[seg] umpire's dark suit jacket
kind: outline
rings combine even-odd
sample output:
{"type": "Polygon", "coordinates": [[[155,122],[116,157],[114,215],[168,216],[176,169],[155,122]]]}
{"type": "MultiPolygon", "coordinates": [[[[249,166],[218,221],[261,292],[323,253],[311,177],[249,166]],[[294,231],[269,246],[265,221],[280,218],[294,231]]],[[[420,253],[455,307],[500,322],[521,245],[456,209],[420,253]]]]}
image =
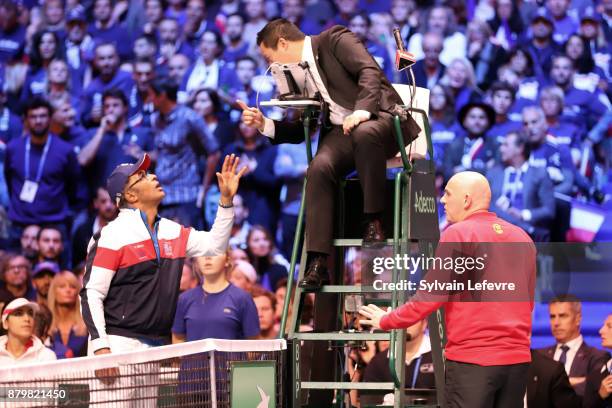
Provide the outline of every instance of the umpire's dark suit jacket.
{"type": "Polygon", "coordinates": [[[532,360],[529,368],[527,386],[527,408],[579,408],[581,403],[580,399],[575,392],[570,383],[567,375],[562,364],[546,357],[538,352],[531,350],[532,360]]]}
{"type": "Polygon", "coordinates": [[[530,166],[527,171],[522,177],[523,189],[522,193],[524,208],[530,210],[532,215],[531,221],[527,222],[514,217],[497,207],[496,203],[498,199],[502,194],[504,178],[504,168],[500,166],[496,166],[487,172],[487,178],[490,184],[492,196],[491,203],[491,211],[495,212],[500,218],[519,226],[531,234],[532,227],[541,228],[548,231],[555,214],[555,207],[554,188],[544,168],[537,168],[530,166]]]}
{"type": "MultiPolygon", "coordinates": [[[[610,357],[609,353],[599,349],[589,346],[583,341],[572,363],[570,370],[569,377],[586,377],[595,370],[599,369],[608,361],[610,357]]],[[[548,357],[548,358],[553,359],[555,354],[556,346],[553,346],[537,350],[548,357]]],[[[582,382],[574,387],[578,395],[584,396],[585,392],[586,382],[582,382]]]]}
{"type": "MultiPolygon", "coordinates": [[[[332,100],[341,106],[351,111],[364,110],[372,114],[371,119],[375,119],[382,112],[391,113],[392,107],[397,104],[402,105],[401,99],[371,55],[367,51],[357,37],[344,26],[334,26],[318,35],[311,36],[311,42],[319,74],[332,100]]],[[[275,121],[275,136],[270,141],[275,144],[282,143],[300,143],[304,141],[302,121],[275,121]]],[[[420,130],[416,122],[410,117],[402,126],[405,143],[416,138],[420,130]]],[[[323,137],[326,131],[321,131],[323,137]]],[[[394,138],[393,133],[388,136],[394,138]]]]}

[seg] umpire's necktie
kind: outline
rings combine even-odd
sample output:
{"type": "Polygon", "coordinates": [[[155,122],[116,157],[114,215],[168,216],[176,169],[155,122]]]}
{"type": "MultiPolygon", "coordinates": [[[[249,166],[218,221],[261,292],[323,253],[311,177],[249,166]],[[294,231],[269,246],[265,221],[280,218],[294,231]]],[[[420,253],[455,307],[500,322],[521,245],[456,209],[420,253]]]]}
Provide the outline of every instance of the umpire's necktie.
{"type": "Polygon", "coordinates": [[[564,365],[565,365],[567,358],[567,353],[570,347],[564,344],[560,347],[562,351],[562,352],[558,361],[564,365]]]}

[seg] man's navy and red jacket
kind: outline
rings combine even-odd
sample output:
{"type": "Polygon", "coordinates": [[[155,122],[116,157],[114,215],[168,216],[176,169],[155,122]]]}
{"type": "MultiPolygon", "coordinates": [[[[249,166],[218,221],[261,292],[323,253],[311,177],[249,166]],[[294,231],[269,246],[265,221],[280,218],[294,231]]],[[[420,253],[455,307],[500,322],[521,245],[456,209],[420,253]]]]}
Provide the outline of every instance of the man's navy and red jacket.
{"type": "Polygon", "coordinates": [[[149,341],[159,341],[169,336],[175,313],[179,292],[179,285],[185,258],[190,257],[222,255],[226,250],[233,222],[233,208],[228,209],[219,207],[215,221],[210,232],[195,230],[158,216],[153,232],[148,226],[144,213],[136,209],[121,209],[119,216],[93,237],[89,245],[83,288],[81,292],[82,314],[90,334],[93,351],[109,347],[107,335],[117,335],[149,341]]]}
{"type": "Polygon", "coordinates": [[[472,215],[463,221],[451,225],[441,235],[439,249],[445,245],[453,246],[459,243],[483,243],[493,250],[497,248],[496,256],[511,265],[503,265],[494,272],[505,275],[504,280],[511,281],[523,279],[530,290],[518,301],[488,301],[484,302],[450,301],[415,301],[415,299],[432,299],[431,296],[417,292],[414,299],[383,317],[380,322],[381,328],[385,330],[408,327],[425,318],[440,307],[444,306],[447,342],[444,354],[448,360],[485,366],[518,364],[531,361],[530,343],[533,303],[533,286],[535,282],[536,254],[534,243],[525,231],[499,218],[493,212],[480,212],[472,215]]]}

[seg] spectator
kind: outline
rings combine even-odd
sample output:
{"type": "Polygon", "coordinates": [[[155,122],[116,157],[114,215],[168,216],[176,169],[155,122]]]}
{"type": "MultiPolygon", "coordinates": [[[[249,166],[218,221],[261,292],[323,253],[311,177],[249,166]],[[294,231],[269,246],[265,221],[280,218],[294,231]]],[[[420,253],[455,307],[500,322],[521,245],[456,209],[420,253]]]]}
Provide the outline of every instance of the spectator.
{"type": "MultiPolygon", "coordinates": [[[[108,90],[113,89],[120,89],[127,96],[134,85],[131,75],[127,72],[119,70],[119,59],[116,46],[111,43],[101,43],[96,46],[93,63],[94,67],[98,74],[85,89],[82,95],[81,105],[82,109],[82,119],[85,124],[89,126],[97,126],[102,118],[103,114],[103,107],[102,94],[108,90]]],[[[98,2],[107,2],[110,0],[98,0],[98,2]]]]}
{"type": "Polygon", "coordinates": [[[190,66],[190,62],[188,57],[182,54],[174,54],[168,62],[168,75],[175,83],[180,84],[184,81],[185,76],[190,66]]]}
{"type": "Polygon", "coordinates": [[[251,224],[248,222],[249,210],[245,203],[243,198],[240,194],[236,194],[234,198],[234,225],[233,223],[229,244],[231,247],[246,248],[246,244],[247,236],[251,228],[251,224]]]}
{"type": "Polygon", "coordinates": [[[66,37],[64,17],[65,19],[64,4],[64,0],[46,0],[43,4],[42,8],[43,18],[43,24],[46,29],[56,33],[61,41],[66,37]]]}
{"type": "Polygon", "coordinates": [[[47,78],[47,68],[52,60],[63,57],[63,51],[58,38],[57,34],[48,30],[43,30],[38,32],[33,36],[30,54],[30,61],[24,85],[23,86],[21,96],[21,104],[24,105],[34,96],[46,94],[47,78]]]}
{"type": "Polygon", "coordinates": [[[64,243],[62,231],[59,228],[49,225],[40,228],[37,238],[38,247],[39,249],[37,262],[41,262],[50,261],[58,264],[62,264],[61,260],[64,249],[64,243]]]}
{"type": "Polygon", "coordinates": [[[114,45],[119,57],[125,61],[129,60],[131,56],[131,43],[129,34],[126,28],[122,25],[116,22],[116,19],[112,17],[112,10],[113,4],[112,0],[93,0],[93,12],[94,22],[89,26],[88,31],[90,35],[98,41],[114,45]]]}
{"type": "Polygon", "coordinates": [[[488,89],[496,76],[497,70],[501,63],[506,57],[506,52],[496,41],[490,28],[486,23],[478,20],[473,20],[468,24],[467,33],[467,50],[466,55],[474,67],[476,83],[479,88],[484,89],[488,89]]]}
{"type": "Polygon", "coordinates": [[[277,323],[280,323],[281,318],[287,291],[287,279],[285,278],[278,281],[275,290],[276,303],[275,316],[277,323]]]}
{"type": "Polygon", "coordinates": [[[562,89],[556,86],[549,86],[541,90],[540,95],[540,105],[545,115],[548,128],[548,133],[554,137],[558,144],[564,145],[568,147],[573,147],[578,146],[582,143],[583,137],[579,129],[572,123],[562,119],[561,115],[564,109],[564,93],[562,89]]]}
{"type": "Polygon", "coordinates": [[[23,53],[26,40],[26,28],[18,22],[19,12],[17,3],[12,0],[2,0],[0,3],[0,16],[4,16],[0,20],[0,37],[4,39],[0,45],[0,63],[3,64],[9,62],[16,61],[23,53]]]}
{"type": "MultiPolygon", "coordinates": [[[[421,87],[431,89],[437,84],[445,74],[446,66],[441,63],[439,57],[443,47],[443,38],[440,34],[433,32],[428,32],[423,35],[422,46],[424,57],[416,62],[413,67],[413,71],[415,76],[415,85],[421,87]]],[[[401,80],[402,84],[407,82],[407,77],[402,76],[401,80]]]]}
{"type": "Polygon", "coordinates": [[[277,338],[278,334],[275,328],[275,319],[274,317],[276,305],[276,299],[273,293],[259,286],[254,286],[251,292],[252,297],[257,309],[259,321],[260,333],[256,338],[260,340],[273,339],[277,338]]]}
{"type": "Polygon", "coordinates": [[[513,49],[518,42],[524,31],[524,24],[519,11],[519,7],[518,3],[511,0],[497,0],[494,2],[495,8],[495,16],[487,22],[491,29],[498,44],[503,47],[506,51],[513,49]]]}
{"type": "Polygon", "coordinates": [[[249,106],[255,106],[257,103],[257,97],[259,93],[259,101],[272,99],[273,95],[273,87],[269,85],[269,82],[260,79],[256,80],[257,68],[257,63],[253,57],[245,56],[240,58],[236,61],[235,68],[237,82],[231,91],[232,106],[236,108],[240,107],[234,102],[237,100],[248,101],[249,106]],[[257,80],[257,89],[254,87],[257,80]]]}
{"type": "Polygon", "coordinates": [[[239,138],[233,143],[227,146],[223,154],[234,154],[240,158],[240,167],[249,167],[242,179],[241,188],[241,194],[249,209],[249,222],[254,225],[258,224],[262,225],[268,230],[275,230],[278,214],[279,179],[274,175],[274,164],[277,154],[277,147],[271,145],[265,137],[255,129],[241,123],[238,127],[239,138]]]}
{"type": "Polygon", "coordinates": [[[36,225],[29,225],[24,228],[20,239],[21,249],[21,254],[25,257],[31,262],[35,262],[37,259],[39,249],[38,244],[38,234],[40,230],[40,226],[36,225]]]}
{"type": "Polygon", "coordinates": [[[527,137],[523,133],[511,132],[504,137],[499,149],[501,156],[502,165],[493,168],[487,172],[487,177],[491,186],[491,210],[499,217],[522,228],[537,242],[550,241],[550,227],[555,215],[555,203],[552,183],[544,169],[529,166],[530,146],[527,137]]]}
{"type": "Polygon", "coordinates": [[[460,135],[453,140],[449,145],[444,156],[444,174],[447,181],[453,174],[468,170],[476,171],[484,173],[492,166],[498,149],[497,143],[494,139],[486,137],[487,132],[495,121],[495,113],[489,105],[478,102],[476,103],[469,103],[462,108],[458,115],[459,122],[465,131],[465,135],[460,135]]]}
{"type": "Polygon", "coordinates": [[[153,112],[153,104],[147,101],[149,91],[149,87],[151,82],[155,76],[155,64],[150,60],[145,59],[143,60],[136,60],[132,65],[132,74],[135,85],[131,90],[129,94],[128,101],[129,110],[128,111],[128,122],[131,127],[143,126],[151,128],[151,116],[153,112]]]}
{"type": "MultiPolygon", "coordinates": [[[[430,389],[435,388],[435,382],[433,370],[433,364],[430,339],[426,333],[427,325],[426,319],[421,321],[407,328],[405,356],[405,386],[408,392],[412,388],[417,388],[421,389],[426,388],[430,389]]],[[[375,354],[364,368],[362,381],[369,382],[388,382],[393,380],[389,369],[389,354],[386,349],[375,354]]],[[[362,395],[362,404],[367,401],[375,402],[362,395]]],[[[363,364],[363,360],[355,362],[363,364]]],[[[376,404],[382,401],[377,399],[376,404]]]]}
{"type": "Polygon", "coordinates": [[[144,0],[144,5],[145,23],[143,27],[143,32],[150,35],[154,34],[157,30],[159,23],[163,19],[164,15],[164,11],[163,2],[160,0],[144,0]]]}
{"type": "Polygon", "coordinates": [[[72,253],[73,259],[72,264],[77,265],[85,260],[89,243],[93,235],[97,233],[110,222],[115,219],[118,213],[117,205],[112,200],[106,188],[102,187],[98,187],[93,202],[93,206],[95,213],[91,214],[84,223],[77,227],[75,231],[72,243],[72,253]]]}
{"type": "Polygon", "coordinates": [[[200,280],[193,266],[193,262],[191,258],[186,259],[182,269],[182,273],[179,285],[180,294],[188,290],[195,288],[200,284],[200,280]]]}
{"type": "Polygon", "coordinates": [[[239,288],[245,291],[250,293],[253,287],[257,282],[257,274],[254,268],[248,261],[242,260],[232,261],[232,267],[229,276],[228,280],[234,285],[239,288]]]}
{"type": "Polygon", "coordinates": [[[170,0],[165,3],[167,4],[165,13],[165,17],[173,19],[177,21],[181,27],[184,27],[186,22],[187,17],[185,9],[185,0],[170,0]]]}
{"type": "Polygon", "coordinates": [[[581,332],[582,312],[581,303],[575,296],[566,295],[553,298],[549,303],[549,310],[551,331],[556,341],[556,345],[538,350],[548,357],[563,364],[565,371],[569,377],[569,381],[576,392],[582,399],[595,399],[595,395],[585,396],[586,378],[589,373],[599,370],[607,361],[611,357],[608,353],[593,347],[588,346],[584,341],[581,332]]]}
{"type": "Polygon", "coordinates": [[[178,219],[181,224],[201,228],[202,218],[198,209],[202,207],[205,192],[208,188],[219,158],[218,144],[214,137],[208,130],[202,118],[190,108],[177,104],[177,98],[178,86],[169,79],[162,77],[154,80],[151,85],[150,92],[150,97],[158,113],[152,120],[154,126],[157,163],[156,171],[160,182],[166,193],[165,197],[162,203],[160,214],[165,217],[178,219]],[[198,156],[206,155],[206,170],[203,177],[198,173],[198,156]]]}
{"type": "MultiPolygon", "coordinates": [[[[134,61],[138,61],[147,60],[154,61],[157,57],[159,52],[156,37],[152,34],[143,34],[134,40],[133,47],[134,61]]],[[[133,63],[131,64],[124,65],[124,69],[133,71],[134,67],[133,63]]]]}
{"type": "Polygon", "coordinates": [[[165,17],[160,22],[158,26],[159,48],[160,58],[163,63],[167,62],[172,56],[179,53],[187,56],[191,61],[194,57],[194,49],[188,44],[180,39],[180,24],[175,18],[165,17]]]}
{"type": "MultiPolygon", "coordinates": [[[[582,407],[603,408],[609,407],[612,403],[612,360],[608,355],[608,360],[587,375],[585,396],[582,407]]],[[[601,344],[603,348],[612,349],[612,313],[607,317],[599,331],[601,338],[601,344]]]]}
{"type": "MultiPolygon", "coordinates": [[[[590,50],[595,58],[599,55],[604,57],[604,61],[606,60],[605,56],[609,53],[609,45],[612,40],[612,32],[604,19],[602,22],[602,14],[596,12],[593,8],[589,8],[582,16],[580,24],[579,33],[586,41],[590,50]],[[606,42],[606,36],[604,30],[608,35],[608,39],[606,42]]],[[[605,62],[599,67],[605,70],[605,62]]]]}
{"type": "Polygon", "coordinates": [[[480,92],[476,86],[476,80],[473,67],[467,59],[459,58],[452,61],[446,70],[444,75],[440,81],[440,83],[450,88],[453,93],[455,101],[455,109],[458,113],[466,104],[481,100],[480,92]]]}
{"type": "Polygon", "coordinates": [[[12,140],[7,146],[5,168],[5,175],[11,199],[9,218],[12,222],[10,233],[13,248],[17,246],[23,229],[28,225],[54,224],[62,230],[62,235],[67,238],[69,211],[69,201],[74,202],[76,195],[76,185],[80,175],[80,169],[72,146],[49,132],[52,109],[48,101],[38,98],[33,98],[25,109],[25,121],[29,130],[27,137],[12,140]]]}
{"type": "MultiPolygon", "coordinates": [[[[568,38],[564,45],[563,49],[566,56],[572,60],[576,74],[596,74],[599,78],[599,80],[604,82],[607,86],[606,76],[602,69],[596,66],[590,49],[587,40],[578,34],[571,34],[568,38]]],[[[587,80],[586,78],[582,80],[587,80]]]]}
{"type": "Polygon", "coordinates": [[[313,19],[309,16],[305,14],[305,0],[285,0],[282,4],[282,17],[290,21],[297,26],[307,35],[317,35],[322,31],[322,27],[319,22],[313,19]]]}
{"type": "Polygon", "coordinates": [[[103,109],[103,116],[99,127],[91,132],[86,139],[79,142],[81,147],[77,157],[80,164],[84,167],[93,194],[98,187],[104,186],[107,179],[117,165],[128,162],[141,155],[141,151],[149,151],[153,149],[153,136],[148,128],[132,128],[127,121],[128,117],[128,101],[125,94],[120,89],[109,89],[103,93],[102,99],[103,109]]]}
{"type": "MultiPolygon", "coordinates": [[[[247,236],[247,252],[251,264],[255,267],[258,277],[258,281],[262,287],[271,290],[276,287],[277,282],[281,279],[287,277],[287,268],[277,261],[278,255],[276,252],[273,239],[268,230],[260,225],[254,225],[247,236]]],[[[286,260],[281,262],[286,264],[286,260]]]]}
{"type": "Polygon", "coordinates": [[[488,136],[501,143],[505,136],[512,132],[516,132],[522,128],[521,122],[517,122],[510,119],[508,114],[515,100],[516,89],[509,84],[504,82],[496,82],[492,84],[490,91],[491,99],[491,106],[495,112],[495,123],[488,132],[488,136]]]}
{"type": "Polygon", "coordinates": [[[49,343],[49,330],[51,325],[52,317],[51,312],[47,306],[38,303],[38,311],[36,312],[34,317],[35,323],[34,335],[40,339],[46,347],[49,343]]]}
{"type": "Polygon", "coordinates": [[[216,89],[221,98],[229,102],[231,100],[225,95],[233,88],[237,82],[234,72],[219,58],[223,51],[223,43],[221,35],[215,31],[207,30],[202,36],[199,48],[200,55],[185,76],[181,88],[191,95],[196,90],[200,88],[205,88],[216,89]]]}
{"type": "Polygon", "coordinates": [[[359,0],[334,0],[333,2],[336,7],[337,12],[332,21],[328,25],[332,24],[332,25],[336,24],[346,26],[348,26],[351,16],[360,11],[359,8],[359,0]]]}
{"type": "Polygon", "coordinates": [[[207,29],[212,28],[212,23],[207,20],[206,5],[205,1],[201,0],[188,0],[185,11],[186,13],[186,20],[182,31],[185,39],[192,49],[195,49],[199,43],[202,35],[207,29]]]}
{"type": "Polygon", "coordinates": [[[72,79],[71,83],[73,87],[73,94],[78,95],[81,93],[86,71],[89,65],[89,60],[93,57],[94,49],[94,40],[87,32],[87,26],[85,14],[85,10],[81,6],[77,6],[69,10],[66,21],[66,27],[67,35],[64,44],[66,52],[66,60],[70,67],[70,71],[72,79]]]}
{"type": "Polygon", "coordinates": [[[203,284],[180,295],[172,329],[173,343],[177,343],[208,338],[229,339],[242,339],[255,338],[260,332],[255,304],[249,294],[227,281],[227,270],[231,266],[227,254],[215,256],[195,258],[195,263],[203,277],[203,284]]]}
{"type": "Polygon", "coordinates": [[[38,309],[38,305],[23,298],[17,298],[5,306],[2,316],[2,323],[3,327],[8,333],[0,338],[0,363],[4,366],[20,364],[36,363],[55,360],[56,356],[53,352],[44,346],[40,339],[34,336],[35,323],[34,318],[35,313],[38,309]]]}
{"type": "Polygon", "coordinates": [[[592,127],[611,107],[607,96],[593,86],[587,90],[579,89],[574,86],[574,68],[572,60],[568,57],[564,55],[558,55],[553,58],[550,73],[550,78],[552,83],[558,86],[564,91],[565,97],[565,105],[564,116],[578,125],[582,124],[586,124],[587,128],[592,127]]]}
{"type": "Polygon", "coordinates": [[[244,250],[240,248],[232,248],[230,251],[230,257],[233,263],[241,260],[244,261],[249,262],[249,258],[247,252],[244,250]]]}
{"type": "Polygon", "coordinates": [[[268,22],[265,13],[264,0],[244,0],[244,10],[247,20],[244,26],[243,38],[249,43],[251,48],[255,48],[256,44],[255,39],[256,41],[257,34],[268,22]]]}
{"type": "Polygon", "coordinates": [[[444,38],[443,49],[440,55],[440,59],[441,63],[447,66],[454,60],[458,58],[464,58],[467,47],[466,39],[464,34],[456,30],[454,22],[454,16],[452,11],[449,7],[442,5],[438,5],[431,8],[424,16],[424,21],[422,33],[417,33],[412,36],[408,44],[408,51],[414,54],[418,60],[424,57],[422,43],[424,33],[434,32],[440,35],[444,38]]]}
{"type": "Polygon", "coordinates": [[[529,54],[534,62],[534,74],[539,81],[544,81],[551,67],[552,57],[558,50],[558,46],[553,40],[553,31],[554,27],[553,23],[546,13],[539,12],[531,19],[531,24],[532,38],[526,41],[522,46],[529,54]]]}
{"type": "MultiPolygon", "coordinates": [[[[393,19],[394,26],[398,27],[400,30],[400,35],[406,45],[414,33],[415,35],[418,25],[418,12],[415,0],[392,0],[391,5],[390,12],[393,19]]],[[[425,55],[426,53],[425,49],[423,49],[425,55]]],[[[422,48],[425,48],[424,44],[422,48]]]]}
{"type": "Polygon", "coordinates": [[[234,132],[231,123],[225,119],[221,101],[216,91],[212,89],[203,88],[195,91],[193,95],[191,106],[196,113],[202,118],[209,134],[211,134],[222,150],[229,144],[234,141],[232,136],[234,132]]]}
{"type": "Polygon", "coordinates": [[[555,191],[564,194],[571,195],[573,191],[573,186],[574,178],[572,170],[573,166],[570,155],[569,150],[563,146],[559,146],[553,139],[548,137],[547,126],[544,113],[539,107],[532,106],[523,109],[523,126],[528,136],[531,150],[531,155],[529,161],[529,165],[535,167],[545,167],[555,187],[555,191]]]}
{"type": "Polygon", "coordinates": [[[367,13],[361,12],[362,13],[357,13],[350,17],[348,27],[357,37],[361,41],[385,74],[388,80],[393,80],[393,68],[386,48],[375,42],[370,40],[369,38],[371,26],[371,21],[367,13]]]}
{"type": "Polygon", "coordinates": [[[76,276],[71,271],[62,271],[55,275],[50,285],[48,297],[48,307],[52,314],[52,319],[49,333],[51,340],[51,348],[55,353],[58,359],[78,357],[82,357],[87,355],[87,350],[88,332],[80,311],[80,304],[78,300],[78,296],[81,286],[76,276]]]}
{"type": "MultiPolygon", "coordinates": [[[[2,77],[2,73],[0,70],[0,146],[6,144],[11,140],[20,137],[23,131],[23,127],[20,118],[6,105],[7,99],[7,95],[4,89],[4,81],[2,77]]],[[[2,45],[0,43],[0,56],[1,54],[1,49],[2,45]]],[[[0,163],[3,161],[0,158],[0,163]]]]}
{"type": "Polygon", "coordinates": [[[86,137],[87,132],[81,125],[77,124],[78,120],[78,114],[75,108],[75,104],[70,96],[64,94],[64,95],[50,101],[53,109],[53,113],[51,119],[50,132],[57,135],[63,140],[73,145],[78,146],[79,141],[86,137]]]}
{"type": "Polygon", "coordinates": [[[434,152],[434,159],[438,169],[442,168],[443,159],[448,146],[455,138],[458,132],[462,132],[455,120],[456,115],[455,110],[454,97],[451,88],[438,84],[431,87],[430,96],[430,115],[429,117],[431,129],[431,135],[434,152]]]}
{"type": "Polygon", "coordinates": [[[225,47],[221,59],[226,62],[229,66],[233,66],[240,58],[247,56],[250,49],[250,43],[244,39],[244,23],[245,25],[243,14],[235,13],[228,16],[226,22],[224,36],[225,47]]]}
{"type": "Polygon", "coordinates": [[[24,256],[15,254],[7,253],[7,261],[3,263],[2,274],[4,285],[0,287],[0,303],[7,304],[14,299],[23,297],[32,301],[36,300],[37,294],[31,282],[30,277],[31,263],[24,256]]]}
{"type": "Polygon", "coordinates": [[[559,44],[564,43],[568,39],[570,35],[578,31],[578,23],[572,16],[568,15],[568,10],[570,6],[570,0],[546,0],[546,10],[552,18],[554,29],[553,40],[559,44]]]}
{"type": "MultiPolygon", "coordinates": [[[[281,191],[282,202],[281,205],[281,225],[282,231],[281,252],[287,259],[291,258],[296,232],[297,223],[302,194],[302,184],[308,168],[308,161],[306,153],[306,144],[303,142],[299,144],[280,144],[278,147],[278,153],[274,165],[274,173],[283,183],[281,191]]],[[[311,137],[311,149],[316,152],[318,145],[318,132],[311,137]]],[[[302,242],[301,238],[297,254],[301,253],[302,242]]]]}
{"type": "Polygon", "coordinates": [[[580,400],[576,393],[570,384],[568,377],[561,363],[554,361],[544,356],[540,353],[531,349],[531,356],[532,359],[527,376],[528,380],[527,385],[526,408],[552,407],[575,408],[580,408],[580,400]]]}
{"type": "Polygon", "coordinates": [[[49,101],[54,101],[65,98],[69,100],[72,106],[78,106],[78,99],[76,95],[72,90],[71,79],[67,62],[61,59],[53,59],[49,64],[47,70],[47,84],[44,94],[49,101]]]}
{"type": "Polygon", "coordinates": [[[32,282],[37,294],[36,303],[48,306],[48,296],[51,283],[55,275],[57,275],[60,271],[58,264],[50,261],[44,261],[37,264],[32,271],[32,282]]]}

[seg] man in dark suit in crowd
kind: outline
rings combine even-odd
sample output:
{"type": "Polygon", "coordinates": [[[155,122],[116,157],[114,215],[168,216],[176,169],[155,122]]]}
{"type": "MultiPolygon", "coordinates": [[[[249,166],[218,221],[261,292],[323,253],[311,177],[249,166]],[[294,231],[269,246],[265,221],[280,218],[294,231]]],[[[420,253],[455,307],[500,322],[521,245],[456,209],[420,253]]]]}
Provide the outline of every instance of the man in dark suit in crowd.
{"type": "MultiPolygon", "coordinates": [[[[585,395],[583,401],[583,408],[612,408],[612,359],[608,358],[603,364],[597,365],[594,368],[589,374],[587,378],[585,395]]],[[[612,314],[610,314],[599,331],[602,340],[601,342],[602,346],[608,349],[612,349],[612,314]]]]}
{"type": "MultiPolygon", "coordinates": [[[[433,32],[427,32],[423,36],[422,46],[424,57],[416,62],[413,67],[416,86],[422,87],[430,89],[436,85],[445,74],[446,66],[440,62],[439,56],[442,51],[444,38],[439,33],[433,32]]],[[[401,79],[401,83],[407,83],[407,77],[402,72],[401,79]]]]}
{"type": "Polygon", "coordinates": [[[587,375],[604,364],[610,357],[608,353],[593,347],[589,347],[583,340],[580,330],[581,318],[581,303],[575,296],[567,295],[553,298],[549,304],[551,331],[556,340],[557,345],[538,350],[550,358],[562,363],[577,394],[586,399],[585,391],[587,375]]]}
{"type": "Polygon", "coordinates": [[[536,351],[532,350],[531,354],[532,358],[528,373],[527,392],[527,408],[578,408],[581,403],[580,399],[570,384],[568,377],[562,364],[554,361],[544,356],[536,351]]]}
{"type": "Polygon", "coordinates": [[[492,188],[492,201],[491,210],[500,217],[524,229],[536,241],[548,241],[550,234],[550,224],[554,217],[555,210],[554,191],[552,183],[544,169],[529,166],[530,147],[526,136],[518,133],[509,133],[504,138],[499,149],[503,166],[496,166],[487,172],[487,177],[492,188]]]}
{"type": "MultiPolygon", "coordinates": [[[[269,63],[275,62],[288,64],[307,61],[323,101],[322,115],[323,123],[318,152],[307,170],[306,211],[306,246],[309,253],[309,260],[304,280],[300,282],[300,286],[307,289],[316,289],[329,279],[327,272],[327,257],[331,250],[334,200],[340,180],[356,167],[363,191],[366,226],[362,244],[367,245],[383,242],[385,238],[381,220],[384,207],[384,187],[386,160],[399,152],[393,133],[392,112],[395,106],[403,103],[373,58],[354,34],[344,27],[335,26],[315,36],[305,36],[295,25],[284,19],[270,21],[258,34],[257,40],[261,53],[269,63]]],[[[250,126],[254,126],[274,143],[301,143],[303,139],[302,121],[273,121],[264,117],[258,109],[248,107],[240,101],[243,112],[242,121],[250,126]]],[[[419,127],[409,115],[402,126],[405,142],[410,142],[418,135],[419,127]]]]}

